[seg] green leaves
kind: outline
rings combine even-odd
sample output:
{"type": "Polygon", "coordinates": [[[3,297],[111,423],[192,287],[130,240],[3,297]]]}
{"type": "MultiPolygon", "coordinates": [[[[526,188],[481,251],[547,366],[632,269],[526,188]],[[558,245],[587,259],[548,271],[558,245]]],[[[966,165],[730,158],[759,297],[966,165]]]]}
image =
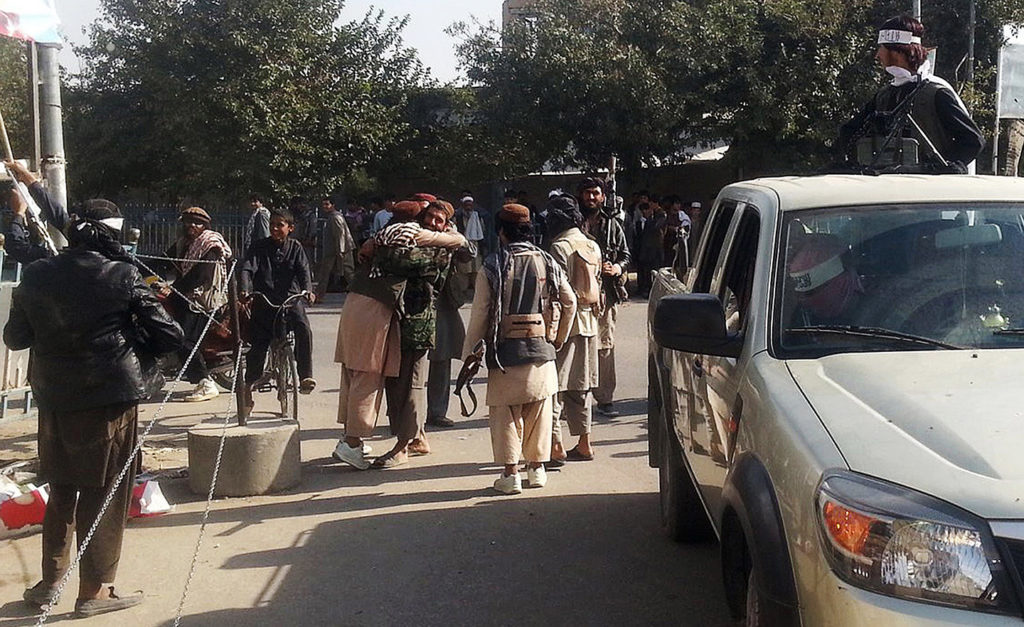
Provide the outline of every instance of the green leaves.
{"type": "MultiPolygon", "coordinates": [[[[470,79],[476,85],[484,117],[516,144],[516,173],[532,171],[549,162],[600,168],[615,153],[626,167],[684,160],[683,149],[725,140],[733,146],[728,157],[748,171],[769,173],[817,168],[829,162],[836,129],[885,81],[874,59],[877,26],[887,18],[907,10],[909,3],[895,0],[541,0],[536,20],[513,23],[503,33],[494,27],[458,25],[453,31],[461,37],[460,56],[470,79]]],[[[966,52],[968,0],[926,1],[926,44],[939,46],[939,74],[954,82],[965,75],[954,71],[966,52]]],[[[976,83],[964,93],[981,111],[990,106],[991,75],[1002,22],[1024,19],[1024,0],[998,0],[979,4],[976,83]]]]}
{"type": "Polygon", "coordinates": [[[426,76],[414,53],[400,44],[405,22],[372,12],[359,21],[334,25],[341,9],[337,0],[299,0],[285,3],[274,0],[104,0],[102,18],[90,28],[90,44],[79,51],[86,67],[67,94],[71,173],[79,177],[76,194],[115,193],[124,189],[142,188],[171,197],[219,195],[235,199],[252,191],[281,196],[334,188],[381,152],[400,140],[408,130],[403,115],[408,90],[423,82],[426,76]]]}
{"type": "Polygon", "coordinates": [[[32,143],[30,125],[30,106],[27,73],[26,46],[24,42],[5,37],[0,37],[0,83],[3,87],[0,91],[0,110],[7,128],[15,158],[22,158],[30,156],[32,152],[32,143]]]}

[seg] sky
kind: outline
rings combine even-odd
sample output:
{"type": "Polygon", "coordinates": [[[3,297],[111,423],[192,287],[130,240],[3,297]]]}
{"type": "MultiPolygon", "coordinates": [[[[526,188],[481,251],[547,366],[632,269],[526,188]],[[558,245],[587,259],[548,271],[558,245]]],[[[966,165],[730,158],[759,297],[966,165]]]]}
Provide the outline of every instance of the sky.
{"type": "MultiPolygon", "coordinates": [[[[346,0],[341,16],[344,21],[353,21],[361,19],[371,7],[383,10],[388,16],[410,16],[410,21],[404,32],[403,40],[406,46],[417,49],[421,60],[431,71],[434,77],[442,83],[457,80],[461,75],[457,68],[455,41],[443,31],[456,21],[471,21],[473,17],[484,23],[492,20],[496,22],[500,21],[502,0],[346,0]]],[[[86,39],[81,29],[99,17],[100,0],[56,0],[57,11],[62,21],[62,31],[71,43],[84,43],[86,39]]],[[[69,70],[76,73],[79,69],[77,59],[67,45],[61,54],[61,62],[69,70]]]]}

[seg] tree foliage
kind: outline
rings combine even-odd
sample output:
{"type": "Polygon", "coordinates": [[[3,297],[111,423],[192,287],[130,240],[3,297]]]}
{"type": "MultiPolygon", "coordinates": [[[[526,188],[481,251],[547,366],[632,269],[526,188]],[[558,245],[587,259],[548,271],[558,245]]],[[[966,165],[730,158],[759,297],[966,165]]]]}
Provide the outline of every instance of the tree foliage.
{"type": "Polygon", "coordinates": [[[333,0],[103,0],[101,18],[90,27],[90,43],[77,51],[84,61],[84,70],[67,94],[69,154],[80,194],[113,193],[138,188],[161,191],[168,197],[195,195],[237,197],[252,191],[282,195],[334,188],[406,135],[408,127],[403,117],[408,89],[424,81],[424,71],[414,52],[401,45],[405,19],[385,19],[383,12],[371,13],[359,21],[336,25],[342,2],[333,0]]]}
{"type": "Polygon", "coordinates": [[[0,110],[7,128],[15,157],[23,157],[31,154],[30,106],[27,73],[26,46],[24,42],[5,37],[0,37],[0,85],[4,85],[0,92],[0,110]]]}
{"type": "MultiPolygon", "coordinates": [[[[589,167],[603,166],[613,153],[628,167],[684,160],[684,149],[722,140],[731,143],[730,158],[753,171],[778,171],[819,166],[830,160],[830,143],[837,129],[883,81],[874,59],[876,30],[880,22],[909,8],[909,2],[895,0],[537,0],[535,17],[504,27],[458,24],[452,30],[461,36],[460,55],[470,80],[479,87],[480,107],[494,129],[501,129],[512,145],[509,153],[520,172],[536,169],[549,160],[589,167]]],[[[1024,0],[997,0],[978,4],[975,83],[964,90],[983,123],[991,105],[993,67],[1001,38],[1001,24],[1024,19],[1024,0]]],[[[938,73],[953,82],[966,72],[954,72],[966,52],[969,0],[932,0],[925,3],[926,44],[939,47],[938,73]]]]}

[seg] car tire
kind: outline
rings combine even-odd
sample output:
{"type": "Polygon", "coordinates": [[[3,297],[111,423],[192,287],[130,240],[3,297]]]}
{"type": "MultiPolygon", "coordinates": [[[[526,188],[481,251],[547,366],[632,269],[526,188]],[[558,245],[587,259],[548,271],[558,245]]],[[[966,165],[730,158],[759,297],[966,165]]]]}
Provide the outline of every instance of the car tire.
{"type": "Polygon", "coordinates": [[[663,431],[660,437],[662,450],[659,471],[660,523],[664,534],[675,542],[699,542],[712,538],[713,531],[696,488],[682,463],[679,447],[673,434],[668,431],[667,427],[662,427],[663,431]]]}

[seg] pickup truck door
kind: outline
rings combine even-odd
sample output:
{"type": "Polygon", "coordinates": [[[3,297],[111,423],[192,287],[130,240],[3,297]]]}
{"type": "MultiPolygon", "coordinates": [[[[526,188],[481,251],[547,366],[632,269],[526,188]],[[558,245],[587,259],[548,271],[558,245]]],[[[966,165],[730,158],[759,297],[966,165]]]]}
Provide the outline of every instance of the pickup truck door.
{"type": "MultiPolygon", "coordinates": [[[[705,505],[712,511],[704,485],[717,467],[711,459],[708,437],[710,431],[704,426],[708,415],[704,373],[704,356],[662,348],[661,359],[666,371],[664,402],[693,477],[702,493],[705,505]]],[[[735,230],[734,219],[742,205],[734,200],[724,199],[717,203],[711,213],[701,241],[696,264],[689,271],[685,288],[687,292],[705,293],[709,291],[716,268],[723,264],[728,242],[735,230]]],[[[712,500],[717,502],[717,497],[712,494],[712,500]]]]}
{"type": "MultiPolygon", "coordinates": [[[[694,354],[691,370],[695,406],[692,416],[703,425],[702,430],[691,424],[691,466],[707,507],[715,516],[720,511],[722,490],[733,455],[734,439],[742,409],[739,387],[746,356],[746,350],[740,359],[694,354]]],[[[701,268],[696,278],[694,287],[717,295],[722,302],[726,312],[727,329],[731,332],[742,332],[747,324],[760,224],[757,210],[749,205],[738,203],[713,267],[701,268]]]]}

